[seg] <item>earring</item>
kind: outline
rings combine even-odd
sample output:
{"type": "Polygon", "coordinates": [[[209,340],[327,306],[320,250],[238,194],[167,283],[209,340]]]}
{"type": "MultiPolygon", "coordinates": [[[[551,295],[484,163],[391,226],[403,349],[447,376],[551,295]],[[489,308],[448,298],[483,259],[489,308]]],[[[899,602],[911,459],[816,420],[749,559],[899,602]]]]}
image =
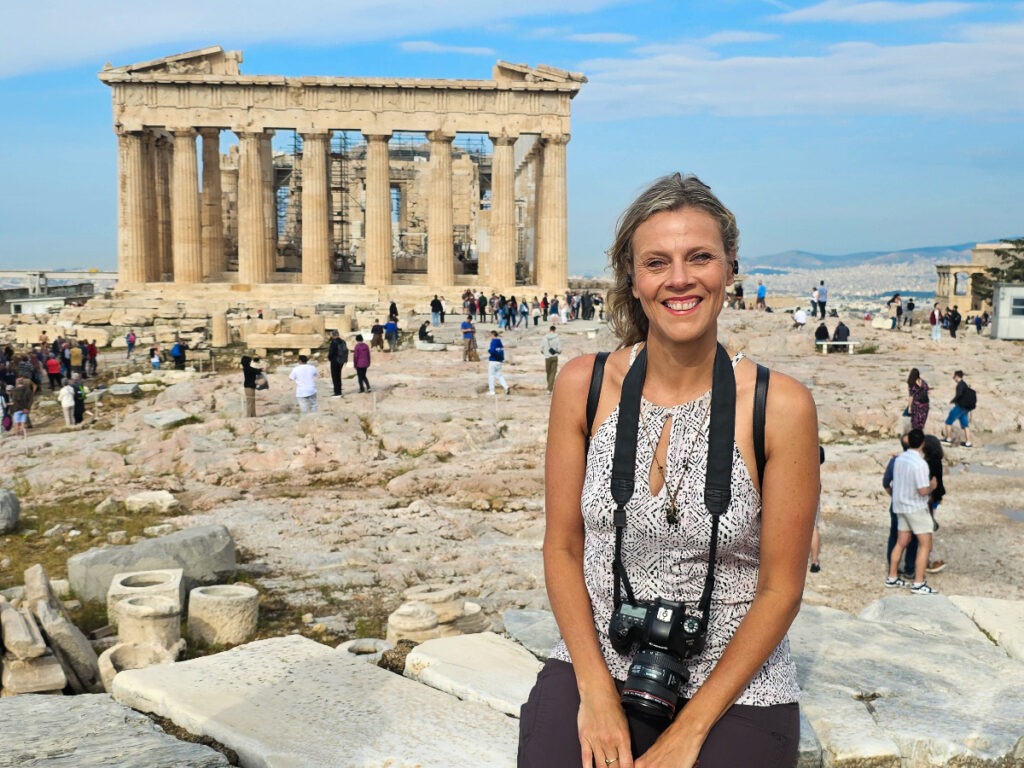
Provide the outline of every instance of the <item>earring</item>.
{"type": "Polygon", "coordinates": [[[626,285],[629,289],[633,287],[633,280],[631,275],[627,274],[626,279],[626,285]]]}

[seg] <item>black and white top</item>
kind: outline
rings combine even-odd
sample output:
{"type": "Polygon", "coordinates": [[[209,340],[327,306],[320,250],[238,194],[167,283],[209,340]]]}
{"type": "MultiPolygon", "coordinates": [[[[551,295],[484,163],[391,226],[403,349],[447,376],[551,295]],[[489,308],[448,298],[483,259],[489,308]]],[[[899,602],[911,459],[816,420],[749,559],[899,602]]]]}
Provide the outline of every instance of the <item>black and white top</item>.
{"type": "MultiPolygon", "coordinates": [[[[644,423],[638,424],[635,493],[626,508],[628,524],[623,534],[622,555],[637,600],[652,600],[659,596],[697,606],[704,585],[711,534],[711,517],[703,502],[709,433],[708,416],[711,390],[695,400],[669,408],[642,401],[641,413],[651,437],[644,434],[644,423]],[[653,457],[651,441],[657,445],[667,419],[672,418],[665,483],[657,495],[652,495],[649,483],[653,457]],[[675,491],[685,464],[689,463],[676,498],[679,522],[668,523],[669,495],[675,491]]],[[[734,445],[731,503],[720,521],[715,580],[705,651],[688,662],[691,676],[681,695],[690,699],[710,674],[751,605],[758,581],[761,516],[761,500],[738,448],[734,445]]],[[[584,574],[603,656],[614,679],[626,679],[632,656],[616,653],[608,639],[608,627],[613,608],[615,530],[612,519],[614,507],[610,485],[618,411],[618,405],[596,431],[590,444],[581,502],[585,528],[584,574]]],[[[738,704],[765,706],[796,701],[800,697],[795,667],[790,657],[788,638],[783,638],[737,700],[738,704]]],[[[560,639],[550,658],[571,662],[566,645],[560,639]]],[[[631,365],[640,345],[631,354],[631,365]]],[[[743,356],[733,357],[734,366],[743,356]]]]}

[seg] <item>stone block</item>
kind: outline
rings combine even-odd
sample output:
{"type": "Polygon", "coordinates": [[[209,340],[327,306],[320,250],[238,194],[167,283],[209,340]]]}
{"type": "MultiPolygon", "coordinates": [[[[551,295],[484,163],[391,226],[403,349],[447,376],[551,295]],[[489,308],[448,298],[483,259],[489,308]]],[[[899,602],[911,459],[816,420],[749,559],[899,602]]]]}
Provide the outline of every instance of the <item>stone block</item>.
{"type": "Polygon", "coordinates": [[[184,529],[164,536],[121,547],[93,548],[68,559],[69,580],[77,597],[84,601],[104,602],[112,580],[117,574],[135,571],[182,568],[185,592],[196,586],[221,583],[233,579],[236,571],[234,540],[223,525],[210,525],[184,529]]]}
{"type": "Polygon", "coordinates": [[[130,512],[136,513],[141,512],[157,512],[166,513],[179,507],[179,502],[171,493],[165,490],[158,490],[154,491],[146,491],[134,494],[124,499],[124,506],[130,512]]]}
{"type": "MultiPolygon", "coordinates": [[[[56,609],[61,609],[61,603],[55,590],[45,570],[41,564],[35,564],[24,571],[24,599],[30,607],[34,607],[37,602],[41,600],[56,609]]],[[[67,596],[68,592],[65,581],[62,595],[67,596]]]]}
{"type": "Polygon", "coordinates": [[[0,489],[0,535],[2,535],[14,532],[17,528],[20,517],[20,503],[16,494],[10,490],[4,489],[0,489]]]}
{"type": "Polygon", "coordinates": [[[324,339],[322,334],[299,334],[277,333],[275,334],[249,334],[246,338],[246,343],[250,348],[266,350],[300,350],[310,348],[315,349],[323,346],[324,339]]]}
{"type": "Polygon", "coordinates": [[[109,324],[113,310],[109,308],[98,308],[84,307],[80,309],[77,318],[66,318],[74,320],[83,325],[105,325],[109,324]]]}
{"type": "Polygon", "coordinates": [[[172,664],[177,656],[177,651],[168,649],[161,644],[153,643],[140,643],[120,642],[105,650],[99,657],[99,670],[104,690],[111,692],[114,679],[119,673],[126,670],[141,669],[160,664],[172,664]]]}
{"type": "Polygon", "coordinates": [[[479,702],[507,715],[518,717],[521,706],[527,699],[541,667],[541,662],[523,647],[492,632],[429,640],[411,650],[406,659],[404,675],[467,701],[479,702]]]}
{"type": "Polygon", "coordinates": [[[110,334],[108,330],[109,329],[91,326],[81,326],[77,325],[70,330],[77,340],[95,341],[98,348],[105,348],[110,346],[110,334]]]}
{"type": "Polygon", "coordinates": [[[139,384],[131,383],[114,383],[108,389],[108,394],[111,396],[131,396],[142,393],[142,391],[139,384]]]}
{"type": "Polygon", "coordinates": [[[76,696],[21,696],[2,702],[0,721],[0,768],[153,768],[157,766],[173,766],[177,768],[226,768],[229,764],[225,756],[209,747],[180,740],[166,733],[147,717],[117,703],[107,694],[76,696]]]}
{"type": "Polygon", "coordinates": [[[552,648],[561,637],[553,614],[549,611],[530,609],[514,609],[505,611],[502,615],[502,620],[508,633],[518,642],[529,650],[540,659],[546,659],[552,648]]]}
{"type": "Polygon", "coordinates": [[[439,623],[437,615],[430,606],[424,603],[414,601],[403,604],[388,617],[386,640],[396,646],[399,639],[404,639],[419,642],[440,637],[439,623]]]}
{"type": "Polygon", "coordinates": [[[181,604],[179,599],[160,595],[139,595],[125,598],[116,602],[112,610],[108,603],[108,614],[113,616],[111,623],[117,626],[119,639],[124,643],[155,644],[169,650],[176,649],[180,642],[181,604]]]}
{"type": "Polygon", "coordinates": [[[416,585],[405,590],[402,595],[406,601],[417,601],[425,603],[431,607],[437,616],[438,623],[449,623],[461,617],[464,613],[465,601],[460,595],[459,587],[440,585],[416,585]]]}
{"type": "Polygon", "coordinates": [[[447,344],[438,342],[429,342],[423,341],[417,338],[414,341],[415,349],[422,351],[428,351],[432,352],[445,351],[447,348],[447,344]]]}
{"type": "Polygon", "coordinates": [[[32,607],[51,647],[65,671],[68,680],[74,689],[84,691],[94,689],[99,682],[99,673],[96,653],[83,633],[61,612],[55,609],[43,600],[39,600],[32,607]]]}
{"type": "Polygon", "coordinates": [[[144,422],[150,426],[159,429],[169,429],[180,425],[188,421],[192,416],[179,408],[173,408],[161,411],[146,413],[143,417],[144,422]]]}
{"type": "Polygon", "coordinates": [[[484,706],[460,700],[377,667],[354,660],[347,654],[296,635],[249,643],[229,651],[167,666],[158,666],[120,673],[112,684],[115,699],[140,711],[156,713],[197,734],[208,736],[238,752],[240,765],[297,768],[322,768],[326,766],[448,766],[452,768],[513,768],[515,761],[519,726],[515,720],[484,706]]]}
{"type": "Polygon", "coordinates": [[[121,347],[125,346],[124,335],[129,331],[127,330],[151,325],[155,314],[155,310],[137,309],[128,309],[122,310],[114,309],[111,313],[110,321],[111,325],[124,327],[127,329],[120,335],[121,347]]]}
{"type": "MultiPolygon", "coordinates": [[[[56,691],[62,690],[67,684],[64,671],[56,656],[49,654],[26,660],[19,660],[9,653],[4,655],[0,680],[5,691],[9,693],[20,694],[56,691]]],[[[0,710],[6,712],[6,702],[0,710]]],[[[5,719],[0,716],[0,723],[5,719]]]]}
{"type": "Polygon", "coordinates": [[[238,584],[197,587],[189,592],[188,621],[188,633],[190,638],[210,645],[219,644],[236,645],[248,641],[255,633],[258,621],[259,592],[250,586],[238,584]]]}
{"type": "Polygon", "coordinates": [[[47,652],[47,647],[32,613],[24,607],[16,608],[5,602],[0,604],[0,627],[2,631],[3,646],[14,659],[25,660],[41,657],[47,652]]]}
{"type": "Polygon", "coordinates": [[[954,595],[949,599],[1011,657],[1024,663],[1024,601],[1009,600],[986,597],[974,597],[954,595]]]}

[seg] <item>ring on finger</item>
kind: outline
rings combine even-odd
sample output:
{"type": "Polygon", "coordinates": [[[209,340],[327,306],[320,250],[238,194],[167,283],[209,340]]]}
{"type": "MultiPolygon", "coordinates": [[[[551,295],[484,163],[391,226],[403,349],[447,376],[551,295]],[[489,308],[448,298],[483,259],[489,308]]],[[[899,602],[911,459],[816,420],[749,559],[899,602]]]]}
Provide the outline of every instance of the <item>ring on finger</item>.
{"type": "Polygon", "coordinates": [[[612,765],[618,761],[618,757],[611,759],[605,759],[604,762],[606,766],[612,765]]]}

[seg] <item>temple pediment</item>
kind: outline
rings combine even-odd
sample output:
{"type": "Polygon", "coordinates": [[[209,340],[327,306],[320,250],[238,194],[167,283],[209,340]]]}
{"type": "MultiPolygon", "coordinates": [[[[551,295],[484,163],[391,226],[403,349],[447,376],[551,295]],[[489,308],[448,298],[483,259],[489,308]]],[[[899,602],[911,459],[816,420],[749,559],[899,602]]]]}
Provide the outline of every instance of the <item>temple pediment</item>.
{"type": "Polygon", "coordinates": [[[577,73],[541,64],[534,68],[524,64],[516,64],[499,60],[493,70],[493,79],[499,82],[548,82],[563,83],[568,82],[587,83],[587,78],[581,73],[577,73]]]}
{"type": "Polygon", "coordinates": [[[105,66],[103,72],[115,72],[129,74],[176,74],[199,75],[209,74],[216,75],[238,75],[242,56],[242,51],[225,51],[219,46],[210,46],[205,48],[120,67],[105,66]]]}

